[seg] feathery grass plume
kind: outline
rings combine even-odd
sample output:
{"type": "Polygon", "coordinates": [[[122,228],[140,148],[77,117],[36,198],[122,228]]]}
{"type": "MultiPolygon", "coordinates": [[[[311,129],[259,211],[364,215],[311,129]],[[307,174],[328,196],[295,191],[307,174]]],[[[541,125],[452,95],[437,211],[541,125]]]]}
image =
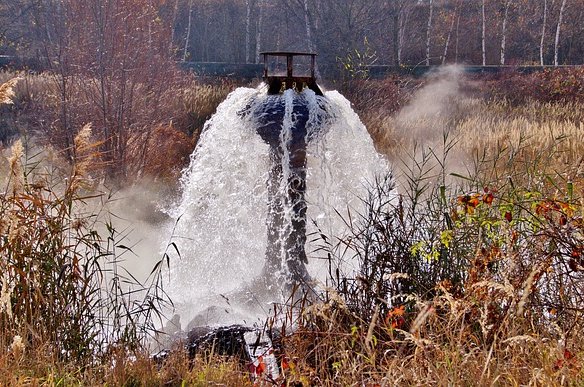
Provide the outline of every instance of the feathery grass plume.
{"type": "Polygon", "coordinates": [[[91,183],[91,179],[88,174],[90,165],[95,155],[89,151],[92,146],[90,139],[92,132],[91,122],[85,125],[84,125],[74,139],[75,151],[76,158],[73,170],[72,183],[71,189],[75,190],[84,185],[88,185],[91,183]]]}
{"type": "Polygon", "coordinates": [[[0,85],[0,104],[11,104],[13,103],[12,99],[15,95],[14,90],[13,90],[17,82],[23,78],[17,77],[16,77],[0,85]]]}
{"type": "Polygon", "coordinates": [[[89,124],[84,125],[77,135],[74,139],[75,146],[77,151],[83,151],[87,149],[90,145],[89,140],[92,133],[91,128],[91,123],[87,123],[89,124]]]}
{"type": "Polygon", "coordinates": [[[24,153],[24,148],[21,140],[19,139],[11,146],[11,154],[8,160],[10,167],[10,173],[12,185],[12,190],[14,195],[23,190],[24,184],[24,180],[23,169],[21,159],[24,153]]]}
{"type": "Polygon", "coordinates": [[[2,276],[2,288],[0,292],[0,313],[5,312],[8,318],[12,318],[12,307],[11,300],[12,290],[14,285],[9,284],[9,280],[5,271],[2,276]]]}
{"type": "Polygon", "coordinates": [[[24,354],[25,349],[25,345],[21,336],[19,335],[15,335],[11,344],[10,347],[11,352],[17,357],[18,357],[24,354]]]}

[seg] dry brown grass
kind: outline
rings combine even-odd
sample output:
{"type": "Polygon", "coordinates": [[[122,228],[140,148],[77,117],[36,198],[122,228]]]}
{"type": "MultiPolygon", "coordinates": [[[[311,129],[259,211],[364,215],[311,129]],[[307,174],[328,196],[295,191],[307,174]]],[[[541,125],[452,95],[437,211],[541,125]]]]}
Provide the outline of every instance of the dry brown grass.
{"type": "MultiPolygon", "coordinates": [[[[377,321],[363,321],[335,301],[320,305],[317,310],[305,310],[301,327],[285,341],[288,367],[288,380],[301,382],[305,385],[350,385],[391,386],[414,385],[420,386],[467,385],[578,385],[584,376],[581,363],[583,338],[578,323],[567,341],[564,332],[551,321],[548,332],[537,332],[529,318],[523,318],[515,310],[500,321],[500,325],[492,325],[489,302],[479,291],[460,297],[444,290],[432,300],[415,302],[415,306],[407,309],[403,316],[405,322],[392,327],[392,317],[380,316],[377,321]],[[494,332],[489,340],[485,341],[487,332],[494,332]]],[[[498,282],[493,287],[502,287],[498,282]]]]}
{"type": "MultiPolygon", "coordinates": [[[[453,99],[424,115],[379,102],[360,116],[373,131],[377,146],[395,160],[410,160],[420,156],[411,147],[422,140],[425,148],[444,148],[429,154],[435,169],[431,178],[409,175],[415,182],[433,181],[419,196],[400,191],[401,203],[362,232],[357,232],[344,246],[354,247],[359,238],[372,237],[363,246],[380,243],[372,258],[404,264],[373,278],[349,278],[355,286],[331,290],[324,301],[294,311],[294,328],[283,339],[286,382],[320,386],[491,385],[578,386],[584,378],[584,286],[584,176],[583,172],[584,138],[583,115],[580,103],[529,102],[519,105],[467,96],[453,99]],[[378,292],[388,281],[402,278],[410,293],[398,295],[378,292]],[[406,221],[397,222],[411,206],[411,200],[419,200],[416,209],[406,221]],[[361,291],[370,304],[351,303],[361,291]],[[429,278],[426,271],[436,267],[444,274],[429,278]],[[454,140],[444,147],[444,133],[454,140]]],[[[160,367],[143,352],[130,352],[123,347],[110,349],[106,362],[91,367],[56,356],[50,334],[30,344],[30,334],[21,349],[15,336],[25,334],[4,324],[0,342],[0,384],[9,385],[73,384],[143,385],[251,385],[243,366],[233,359],[201,357],[191,363],[180,348],[160,367]]],[[[168,158],[180,163],[196,140],[172,123],[156,126],[149,138],[145,172],[173,179],[179,171],[169,173],[168,158]]],[[[194,133],[199,130],[199,118],[208,116],[231,88],[228,84],[215,89],[193,83],[176,102],[183,112],[193,112],[192,127],[194,133]]],[[[81,150],[75,183],[87,178],[85,161],[91,158],[88,129],[79,135],[76,148],[81,150]]],[[[11,195],[3,197],[3,205],[45,199],[25,190],[29,197],[7,202],[6,198],[21,195],[27,184],[12,178],[11,195]]],[[[21,175],[18,156],[6,161],[15,178],[21,175]]],[[[20,219],[4,222],[0,227],[26,220],[25,211],[20,219]]],[[[366,98],[374,102],[383,92],[378,90],[366,98]]],[[[18,236],[13,229],[12,237],[27,242],[26,235],[18,236]]],[[[49,219],[48,214],[38,212],[36,219],[49,219]]],[[[31,226],[29,243],[37,239],[31,226]]],[[[0,314],[8,322],[6,308],[0,314]]],[[[331,257],[339,252],[331,249],[331,257]]]]}
{"type": "MultiPolygon", "coordinates": [[[[452,169],[457,168],[461,171],[470,168],[481,168],[494,179],[522,168],[528,168],[532,160],[539,160],[540,172],[559,173],[567,179],[577,180],[584,175],[584,107],[580,102],[541,102],[532,100],[520,105],[512,105],[505,101],[486,100],[461,93],[454,98],[427,112],[407,108],[393,115],[388,114],[382,109],[373,109],[361,117],[368,128],[375,128],[374,137],[378,151],[385,153],[399,170],[413,158],[419,157],[420,152],[431,150],[437,153],[443,152],[445,134],[451,144],[449,163],[452,169]],[[501,154],[510,151],[513,158],[502,159],[501,154]]],[[[533,177],[532,173],[523,176],[533,177]]]]}
{"type": "Polygon", "coordinates": [[[209,355],[200,356],[193,361],[188,359],[185,352],[178,349],[162,364],[157,364],[145,352],[131,357],[126,351],[111,355],[111,364],[98,366],[81,368],[76,362],[66,363],[46,354],[42,348],[27,348],[21,356],[10,352],[0,355],[0,385],[14,387],[27,386],[95,386],[100,385],[123,386],[180,386],[184,385],[205,387],[210,386],[239,386],[244,387],[253,385],[244,367],[235,359],[209,355]]]}
{"type": "MultiPolygon", "coordinates": [[[[369,386],[438,385],[580,385],[583,379],[584,337],[583,279],[584,263],[584,128],[581,103],[530,101],[516,106],[503,101],[488,101],[472,95],[455,93],[438,106],[423,104],[416,109],[405,108],[393,115],[381,105],[360,115],[381,149],[390,157],[398,171],[400,204],[390,212],[380,212],[369,218],[371,228],[358,228],[339,246],[361,250],[360,257],[380,266],[375,270],[391,270],[374,277],[372,271],[341,281],[337,293],[326,302],[302,311],[297,330],[284,341],[289,361],[288,379],[308,385],[364,385],[369,386]],[[412,290],[412,279],[425,284],[422,277],[444,264],[462,272],[462,277],[437,276],[434,288],[421,288],[404,295],[379,292],[398,273],[386,261],[404,262],[402,288],[412,290]],[[417,211],[410,219],[405,214],[415,200],[417,211]],[[370,300],[371,304],[346,304],[357,299],[370,300]],[[372,291],[366,298],[354,295],[372,291]]],[[[326,250],[334,256],[341,250],[326,250]]]]}
{"type": "MultiPolygon", "coordinates": [[[[0,133],[0,140],[8,140],[16,138],[20,132],[35,138],[39,146],[50,146],[70,161],[74,158],[75,129],[92,123],[94,139],[99,145],[101,165],[93,170],[98,179],[108,175],[116,175],[122,170],[123,181],[113,181],[122,185],[144,177],[163,180],[171,184],[188,162],[204,124],[215,111],[217,107],[239,83],[231,81],[224,81],[210,85],[188,74],[166,80],[169,84],[159,88],[163,92],[157,92],[157,88],[141,84],[133,85],[133,96],[126,101],[113,100],[109,108],[113,113],[116,103],[123,104],[125,113],[124,117],[106,117],[104,122],[104,113],[96,101],[99,85],[97,81],[81,75],[73,75],[67,78],[67,90],[63,92],[59,77],[48,73],[34,74],[0,72],[0,82],[17,77],[21,80],[10,87],[13,92],[10,96],[15,103],[10,113],[5,115],[6,125],[1,125],[11,129],[10,133],[0,133]],[[108,137],[107,131],[120,130],[119,135],[108,137]]],[[[114,83],[110,92],[115,95],[122,93],[114,83]]]]}

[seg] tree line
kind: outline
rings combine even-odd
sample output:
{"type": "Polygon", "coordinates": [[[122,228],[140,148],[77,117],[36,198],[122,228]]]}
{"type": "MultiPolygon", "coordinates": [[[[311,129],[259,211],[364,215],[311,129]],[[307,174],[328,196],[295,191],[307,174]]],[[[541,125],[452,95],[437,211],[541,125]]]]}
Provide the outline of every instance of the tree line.
{"type": "MultiPolygon", "coordinates": [[[[124,13],[129,7],[134,11],[125,15],[120,28],[130,28],[138,24],[147,30],[162,29],[165,35],[159,42],[169,49],[168,54],[177,61],[256,63],[262,50],[297,50],[318,52],[321,66],[356,61],[360,64],[427,65],[458,63],[477,65],[548,65],[581,64],[584,52],[584,0],[302,0],[4,0],[0,6],[0,54],[51,59],[49,51],[68,43],[52,30],[81,23],[98,24],[104,21],[102,12],[124,13]],[[94,10],[88,19],[78,13],[90,8],[94,10]]],[[[92,50],[99,50],[99,42],[86,41],[92,50]]]]}
{"type": "Polygon", "coordinates": [[[143,174],[156,133],[180,126],[175,116],[177,95],[193,88],[185,74],[176,70],[175,62],[186,61],[248,63],[259,62],[259,52],[266,50],[294,50],[318,52],[320,67],[356,69],[361,65],[381,64],[404,65],[459,63],[478,65],[550,65],[581,64],[584,52],[584,0],[231,0],[1,0],[0,5],[0,55],[25,59],[43,69],[51,70],[45,74],[47,100],[34,115],[43,134],[72,160],[76,158],[74,140],[78,129],[91,122],[107,174],[117,180],[143,174]]]}

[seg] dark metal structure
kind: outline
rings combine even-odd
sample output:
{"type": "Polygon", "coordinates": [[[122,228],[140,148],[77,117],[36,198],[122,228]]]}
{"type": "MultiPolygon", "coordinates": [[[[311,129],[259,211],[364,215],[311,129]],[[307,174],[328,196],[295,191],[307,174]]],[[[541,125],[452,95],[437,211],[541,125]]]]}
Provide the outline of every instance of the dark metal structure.
{"type": "Polygon", "coordinates": [[[298,52],[263,52],[264,64],[264,81],[268,86],[267,94],[258,94],[240,114],[251,118],[257,133],[269,147],[270,168],[266,184],[268,190],[267,239],[266,261],[263,271],[263,277],[269,282],[284,280],[285,289],[289,290],[297,284],[307,284],[310,278],[305,265],[308,261],[305,250],[307,205],[305,200],[307,168],[307,146],[316,137],[323,133],[330,124],[330,115],[326,108],[327,102],[316,82],[315,58],[317,54],[298,52]]]}
{"type": "Polygon", "coordinates": [[[268,94],[278,94],[284,90],[289,89],[293,89],[300,92],[307,87],[315,92],[318,96],[324,95],[316,83],[316,53],[300,52],[274,52],[262,52],[264,66],[263,77],[268,86],[268,94]],[[309,63],[301,63],[302,59],[309,59],[309,63]],[[279,60],[285,57],[285,64],[279,60]]]}
{"type": "Polygon", "coordinates": [[[306,98],[298,93],[290,106],[292,110],[289,114],[295,117],[294,125],[287,136],[282,134],[286,111],[286,102],[283,96],[276,96],[268,95],[265,104],[253,114],[258,117],[256,131],[260,136],[270,147],[269,155],[270,161],[270,168],[267,182],[268,194],[267,242],[266,261],[264,268],[264,278],[270,278],[283,269],[281,257],[281,252],[285,252],[286,269],[291,277],[287,279],[288,284],[308,281],[309,277],[305,265],[308,261],[305,253],[306,233],[306,214],[307,208],[305,199],[306,185],[306,153],[308,138],[307,123],[309,115],[306,98]],[[290,209],[290,220],[286,216],[286,209],[290,209]]]}

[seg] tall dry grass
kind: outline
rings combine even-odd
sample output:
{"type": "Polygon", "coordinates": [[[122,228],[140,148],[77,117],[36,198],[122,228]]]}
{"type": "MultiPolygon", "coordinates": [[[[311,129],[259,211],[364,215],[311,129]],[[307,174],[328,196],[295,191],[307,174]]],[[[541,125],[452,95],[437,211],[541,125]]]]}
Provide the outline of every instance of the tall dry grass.
{"type": "MultiPolygon", "coordinates": [[[[318,302],[282,306],[282,312],[290,318],[282,329],[283,356],[280,362],[288,385],[359,385],[364,386],[430,385],[579,385],[583,379],[584,332],[584,177],[582,169],[582,112],[580,102],[559,102],[488,100],[455,84],[452,92],[442,94],[442,103],[422,111],[409,108],[424,85],[410,83],[399,99],[391,93],[396,84],[392,82],[385,96],[383,85],[367,94],[356,103],[379,148],[395,162],[397,188],[392,179],[380,179],[363,202],[365,207],[346,221],[352,226],[349,235],[325,236],[318,254],[334,263],[348,254],[361,263],[358,273],[332,271],[327,291],[318,302]]],[[[2,234],[2,264],[21,269],[20,262],[35,264],[30,288],[13,286],[10,277],[2,283],[0,298],[3,327],[0,345],[0,367],[3,384],[129,384],[247,385],[251,383],[242,365],[233,360],[203,356],[192,363],[179,348],[165,364],[157,365],[142,351],[131,352],[125,344],[109,347],[107,363],[84,363],[55,349],[70,339],[69,355],[92,347],[84,341],[92,335],[62,335],[60,331],[78,332],[68,311],[84,311],[78,287],[77,243],[91,236],[92,218],[75,218],[68,210],[69,201],[61,199],[46,181],[33,179],[19,154],[27,150],[15,144],[13,156],[3,164],[11,174],[11,184],[2,198],[2,227],[12,227],[2,234]],[[30,309],[30,322],[20,327],[7,315],[29,310],[23,307],[49,301],[57,303],[59,330],[53,331],[36,323],[43,309],[30,309]],[[45,268],[24,251],[35,251],[46,247],[42,262],[57,262],[45,268]],[[36,290],[40,280],[54,287],[41,293],[36,290]],[[63,278],[70,278],[69,287],[62,287],[63,278]],[[21,297],[23,289],[36,298],[21,297]],[[35,276],[42,267],[49,275],[35,276]],[[66,214],[56,220],[53,212],[66,214]],[[17,305],[20,298],[33,300],[17,305]]],[[[68,184],[75,200],[90,182],[87,169],[93,162],[91,138],[88,127],[80,133],[75,149],[79,151],[68,184]]],[[[208,100],[219,101],[231,86],[196,91],[195,85],[178,101],[200,118],[212,110],[197,107],[208,100]]],[[[152,169],[164,163],[166,140],[180,132],[183,141],[193,141],[183,124],[174,123],[157,127],[152,169]]],[[[6,270],[17,277],[21,271],[6,270]]]]}
{"type": "MultiPolygon", "coordinates": [[[[188,164],[190,155],[195,147],[204,124],[215,111],[220,102],[241,83],[226,80],[213,84],[206,83],[189,74],[176,75],[171,79],[162,80],[168,84],[159,88],[139,84],[133,85],[133,95],[125,101],[111,101],[123,105],[123,118],[108,117],[117,111],[112,107],[106,113],[95,100],[99,94],[99,82],[79,74],[68,76],[66,90],[60,83],[61,79],[49,73],[34,74],[24,73],[0,72],[0,82],[17,77],[22,79],[12,87],[14,104],[9,109],[5,107],[0,121],[0,143],[7,145],[20,135],[26,135],[43,147],[49,146],[70,162],[74,157],[74,140],[77,129],[89,123],[93,125],[93,135],[99,144],[101,166],[93,171],[97,179],[104,180],[110,176],[109,183],[121,186],[144,178],[160,180],[169,185],[177,181],[183,168],[188,164]],[[120,133],[114,136],[112,131],[115,126],[120,133]],[[121,174],[122,180],[110,177],[121,174]]],[[[117,95],[121,86],[113,84],[111,93],[117,95]]]]}
{"type": "Polygon", "coordinates": [[[223,81],[218,84],[207,84],[188,78],[182,85],[173,88],[169,109],[173,114],[171,121],[157,125],[147,139],[147,144],[145,148],[143,174],[147,176],[174,186],[178,182],[183,169],[187,166],[205,123],[215,112],[217,107],[237,86],[236,82],[223,81]]]}
{"type": "Polygon", "coordinates": [[[583,379],[584,332],[584,193],[582,105],[578,102],[545,102],[530,100],[521,104],[483,99],[475,93],[462,92],[459,85],[433,103],[432,98],[415,100],[420,87],[398,111],[392,114],[381,105],[362,116],[366,125],[376,129],[372,137],[393,162],[398,187],[393,187],[390,180],[379,180],[365,199],[363,211],[344,215],[351,229],[348,235],[323,237],[321,249],[332,262],[352,257],[360,263],[357,273],[331,273],[332,288],[323,301],[297,312],[296,331],[284,339],[288,379],[308,385],[579,385],[583,379]]]}
{"type": "MultiPolygon", "coordinates": [[[[87,211],[87,201],[106,197],[93,189],[94,183],[90,174],[100,157],[99,142],[94,142],[91,126],[87,125],[80,129],[74,139],[74,159],[67,174],[61,174],[42,160],[43,154],[34,154],[31,147],[21,139],[14,141],[7,161],[6,184],[0,192],[0,334],[0,383],[4,385],[19,385],[40,383],[44,378],[46,383],[65,383],[69,380],[54,374],[63,372],[74,380],[87,380],[92,374],[103,375],[100,369],[122,353],[127,357],[139,350],[148,333],[153,331],[154,319],[167,302],[161,286],[159,270],[153,270],[148,282],[139,283],[119,265],[124,255],[132,252],[131,248],[124,245],[124,235],[115,229],[104,213],[87,211]]],[[[0,97],[6,100],[14,97],[13,82],[2,87],[0,97]]]]}

